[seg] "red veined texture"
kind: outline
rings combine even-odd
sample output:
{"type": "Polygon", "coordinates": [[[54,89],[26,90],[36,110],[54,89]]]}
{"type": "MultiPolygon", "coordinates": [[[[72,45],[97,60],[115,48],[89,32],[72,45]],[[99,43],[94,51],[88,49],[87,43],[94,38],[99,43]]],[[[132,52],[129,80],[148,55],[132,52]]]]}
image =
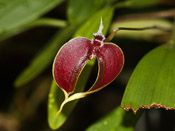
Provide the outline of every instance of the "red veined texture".
{"type": "Polygon", "coordinates": [[[118,75],[121,71],[123,67],[124,63],[124,56],[122,50],[117,45],[110,43],[105,43],[100,49],[99,53],[97,55],[98,63],[99,67],[98,76],[95,83],[92,87],[88,92],[93,92],[97,91],[101,89],[113,81],[118,75]]]}
{"type": "Polygon", "coordinates": [[[73,92],[75,88],[77,81],[78,78],[83,68],[89,59],[92,51],[92,44],[90,40],[86,38],[80,37],[79,38],[75,38],[69,41],[60,49],[55,58],[53,66],[53,75],[59,87],[63,89],[69,94],[73,92]]]}

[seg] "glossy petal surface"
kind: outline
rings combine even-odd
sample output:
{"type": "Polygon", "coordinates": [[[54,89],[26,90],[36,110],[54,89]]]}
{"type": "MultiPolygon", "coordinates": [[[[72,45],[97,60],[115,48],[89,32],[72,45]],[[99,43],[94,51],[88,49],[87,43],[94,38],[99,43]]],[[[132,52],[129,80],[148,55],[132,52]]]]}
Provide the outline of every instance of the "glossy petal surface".
{"type": "Polygon", "coordinates": [[[122,51],[117,45],[110,43],[106,43],[108,44],[104,44],[102,48],[101,46],[99,53],[97,55],[98,62],[99,68],[98,76],[96,81],[92,88],[88,91],[97,91],[101,89],[105,86],[112,82],[118,75],[122,69],[124,62],[124,56],[122,51]]]}
{"type": "Polygon", "coordinates": [[[56,57],[53,66],[53,71],[54,77],[59,87],[65,90],[68,94],[74,91],[75,85],[76,87],[77,80],[79,76],[82,69],[89,59],[90,53],[92,50],[92,45],[90,40],[82,37],[81,37],[70,40],[69,42],[68,42],[61,48],[56,57]]]}

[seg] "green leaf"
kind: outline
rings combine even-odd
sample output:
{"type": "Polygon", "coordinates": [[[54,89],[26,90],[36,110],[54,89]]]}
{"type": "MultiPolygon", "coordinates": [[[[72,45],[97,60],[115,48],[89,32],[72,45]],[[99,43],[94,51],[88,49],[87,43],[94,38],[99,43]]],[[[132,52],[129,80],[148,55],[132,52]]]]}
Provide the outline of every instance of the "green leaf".
{"type": "Polygon", "coordinates": [[[87,18],[91,16],[97,11],[98,11],[98,9],[104,5],[105,1],[106,0],[69,0],[68,3],[68,8],[67,12],[68,20],[72,23],[80,23],[87,19],[87,18]]]}
{"type": "Polygon", "coordinates": [[[25,0],[0,0],[0,35],[2,35],[8,32],[11,32],[16,29],[36,19],[48,11],[62,2],[63,0],[25,0]]]}
{"type": "Polygon", "coordinates": [[[128,83],[121,103],[122,107],[128,110],[131,109],[136,113],[136,111],[140,108],[145,108],[149,109],[153,107],[157,108],[174,109],[175,109],[175,80],[174,82],[175,74],[175,50],[174,43],[170,42],[170,43],[162,45],[149,52],[147,55],[145,55],[136,67],[128,83]]]}
{"type": "Polygon", "coordinates": [[[62,45],[64,43],[73,35],[74,31],[75,30],[77,26],[75,25],[71,25],[71,26],[64,28],[60,31],[58,31],[52,39],[48,43],[34,58],[29,65],[18,77],[15,81],[15,83],[14,83],[16,87],[19,87],[27,83],[32,80],[37,76],[46,68],[50,65],[54,58],[58,50],[62,45]]]}
{"type": "MultiPolygon", "coordinates": [[[[155,26],[155,25],[163,28],[167,30],[171,30],[173,26],[173,25],[170,21],[161,19],[140,19],[138,20],[134,20],[122,21],[113,23],[111,29],[110,29],[111,31],[116,28],[119,27],[130,27],[137,28],[148,27],[155,26]]],[[[127,31],[122,30],[117,32],[116,35],[118,37],[137,39],[151,40],[155,40],[156,38],[159,39],[157,38],[161,39],[160,38],[159,36],[163,36],[161,38],[164,36],[166,36],[166,34],[168,33],[163,30],[153,29],[149,29],[151,30],[137,31],[127,31]]]]}
{"type": "Polygon", "coordinates": [[[48,122],[51,128],[53,129],[57,129],[57,127],[59,127],[62,123],[64,121],[66,113],[64,116],[63,113],[58,118],[56,115],[57,112],[59,107],[59,103],[61,103],[64,99],[64,94],[63,94],[61,89],[57,86],[54,80],[53,79],[49,95],[48,104],[48,122]],[[56,100],[54,99],[57,98],[56,100]]]}
{"type": "Polygon", "coordinates": [[[137,121],[141,113],[140,113],[136,115],[135,115],[131,112],[127,112],[122,109],[119,107],[118,107],[115,109],[106,116],[100,120],[93,124],[85,130],[88,131],[134,131],[134,128],[137,121]]]}
{"type": "MultiPolygon", "coordinates": [[[[60,91],[59,87],[55,87],[57,86],[54,84],[52,84],[51,89],[49,94],[48,111],[48,119],[49,125],[52,129],[56,129],[63,125],[65,121],[74,107],[76,103],[76,101],[72,101],[72,102],[66,104],[59,116],[55,115],[58,110],[63,100],[62,98],[63,92],[60,91]],[[58,89],[55,89],[56,88],[58,89]],[[59,99],[61,100],[58,100],[59,99]]],[[[92,37],[93,32],[96,32],[99,26],[101,16],[103,16],[104,26],[104,32],[106,33],[109,27],[110,23],[112,19],[113,13],[113,9],[109,8],[111,7],[107,7],[95,14],[84,24],[79,28],[75,34],[75,36],[80,36],[93,38],[92,37]],[[105,14],[107,13],[111,15],[107,15],[105,14]],[[106,15],[106,17],[104,16],[106,15]]],[[[83,70],[79,78],[76,88],[75,92],[78,92],[83,91],[83,90],[85,87],[88,79],[90,75],[90,73],[95,62],[95,59],[91,60],[93,61],[88,62],[86,66],[83,70]]]]}

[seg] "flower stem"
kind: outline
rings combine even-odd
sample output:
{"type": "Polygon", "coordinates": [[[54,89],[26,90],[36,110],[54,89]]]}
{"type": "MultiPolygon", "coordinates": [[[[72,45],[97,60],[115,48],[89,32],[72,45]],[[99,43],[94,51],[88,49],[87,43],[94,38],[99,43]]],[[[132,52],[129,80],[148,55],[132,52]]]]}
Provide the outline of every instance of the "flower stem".
{"type": "Polygon", "coordinates": [[[162,27],[158,26],[152,26],[150,27],[137,28],[123,27],[119,27],[113,30],[111,34],[105,39],[106,43],[107,41],[111,41],[116,33],[120,30],[134,31],[140,31],[152,29],[156,29],[166,31],[170,31],[162,27]]]}

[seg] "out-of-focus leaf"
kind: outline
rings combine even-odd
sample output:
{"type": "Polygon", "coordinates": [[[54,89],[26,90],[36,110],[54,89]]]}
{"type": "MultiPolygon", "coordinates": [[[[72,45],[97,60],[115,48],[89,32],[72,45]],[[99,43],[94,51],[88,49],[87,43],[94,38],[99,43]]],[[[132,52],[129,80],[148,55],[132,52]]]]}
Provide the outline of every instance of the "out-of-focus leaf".
{"type": "Polygon", "coordinates": [[[42,19],[37,19],[28,24],[24,25],[25,26],[21,26],[19,27],[14,29],[14,30],[7,32],[4,33],[0,35],[0,41],[1,41],[10,37],[11,36],[15,35],[29,29],[39,26],[43,26],[54,27],[58,27],[56,28],[61,27],[65,27],[67,24],[68,23],[62,20],[57,19],[45,18],[40,18],[42,19]]]}
{"type": "Polygon", "coordinates": [[[118,107],[115,109],[106,116],[100,120],[93,124],[85,130],[88,131],[134,131],[134,128],[137,121],[140,115],[140,113],[136,115],[135,115],[131,112],[127,112],[119,107],[118,107]]]}
{"type": "Polygon", "coordinates": [[[136,114],[136,111],[140,108],[145,108],[149,109],[153,107],[157,108],[174,109],[175,109],[175,80],[174,82],[175,74],[175,51],[174,42],[170,42],[170,43],[162,45],[151,51],[146,55],[143,58],[139,63],[135,69],[129,81],[124,94],[121,105],[127,110],[132,109],[136,114]]]}
{"type": "Polygon", "coordinates": [[[25,0],[0,0],[0,35],[2,35],[5,33],[10,32],[34,20],[48,11],[62,2],[63,0],[25,0]]]}
{"type": "Polygon", "coordinates": [[[65,28],[55,34],[55,35],[49,43],[41,50],[31,62],[29,66],[23,71],[15,81],[15,86],[18,87],[19,87],[27,83],[32,80],[44,70],[51,62],[56,54],[56,53],[63,43],[64,43],[73,35],[74,31],[77,26],[76,25],[72,25],[70,26],[65,28]]]}
{"type": "MultiPolygon", "coordinates": [[[[48,112],[48,119],[49,125],[52,129],[56,129],[60,127],[65,121],[75,105],[76,101],[72,101],[72,102],[66,104],[59,116],[55,115],[58,110],[63,100],[61,97],[62,95],[63,97],[63,92],[60,91],[59,87],[55,87],[57,86],[54,84],[52,84],[50,93],[49,93],[48,112]],[[55,89],[56,88],[58,89],[55,89]],[[60,99],[62,100],[59,100],[60,99]]],[[[80,36],[86,37],[88,38],[92,38],[93,34],[93,32],[97,32],[100,22],[101,17],[103,17],[104,27],[104,33],[105,35],[109,27],[113,14],[113,9],[109,8],[111,7],[106,7],[102,10],[101,10],[95,14],[84,24],[79,28],[75,34],[75,37],[80,36]],[[106,15],[109,14],[111,15],[106,15]]],[[[76,88],[75,92],[79,92],[83,90],[85,87],[88,79],[90,75],[90,73],[95,62],[93,61],[96,59],[93,59],[90,63],[88,62],[85,68],[82,72],[79,78],[76,88]]]]}
{"type": "Polygon", "coordinates": [[[53,79],[49,95],[48,104],[48,122],[50,126],[52,129],[56,129],[61,125],[65,118],[65,116],[64,115],[60,115],[60,117],[57,117],[56,114],[58,110],[59,106],[59,102],[60,104],[64,99],[64,94],[63,94],[61,89],[57,86],[54,80],[53,79]],[[57,98],[56,100],[54,99],[57,98]]]}
{"type": "Polygon", "coordinates": [[[89,17],[96,13],[96,10],[97,12],[99,8],[102,7],[103,4],[104,6],[105,0],[69,0],[68,5],[67,15],[70,22],[73,23],[80,23],[87,19],[89,17]]]}
{"type": "MultiPolygon", "coordinates": [[[[113,23],[111,29],[111,31],[116,28],[119,27],[131,27],[136,28],[145,27],[158,26],[159,26],[167,30],[171,30],[173,26],[174,25],[170,22],[166,20],[160,19],[141,19],[139,20],[122,21],[121,21],[113,23]]],[[[148,29],[150,30],[138,31],[130,31],[122,30],[117,32],[116,35],[118,37],[124,37],[137,39],[152,40],[158,40],[160,35],[162,36],[165,35],[166,37],[167,32],[163,30],[153,29],[148,29]]]]}

